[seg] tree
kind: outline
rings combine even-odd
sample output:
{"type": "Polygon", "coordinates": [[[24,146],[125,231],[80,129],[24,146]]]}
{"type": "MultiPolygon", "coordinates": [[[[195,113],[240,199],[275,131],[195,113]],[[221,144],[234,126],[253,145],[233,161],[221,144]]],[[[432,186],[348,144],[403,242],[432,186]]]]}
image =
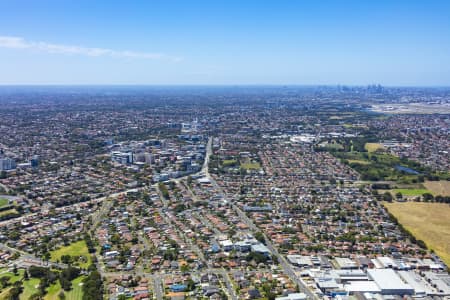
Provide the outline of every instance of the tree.
{"type": "Polygon", "coordinates": [[[42,295],[38,292],[33,294],[27,299],[30,300],[41,300],[43,299],[42,295]]]}
{"type": "Polygon", "coordinates": [[[6,286],[10,286],[9,285],[10,276],[4,276],[0,278],[0,284],[2,287],[3,288],[8,287],[6,286]]]}
{"type": "Polygon", "coordinates": [[[49,261],[51,257],[51,255],[47,250],[43,255],[42,257],[44,261],[49,261]]]}
{"type": "Polygon", "coordinates": [[[424,193],[422,196],[425,202],[433,201],[434,200],[434,196],[432,194],[428,193],[424,193]]]}
{"type": "Polygon", "coordinates": [[[98,271],[94,270],[96,271],[92,271],[84,280],[83,283],[84,283],[82,288],[83,290],[83,300],[102,300],[103,298],[103,289],[102,280],[100,275],[98,271]]]}
{"type": "Polygon", "coordinates": [[[21,294],[22,290],[19,288],[18,288],[15,287],[10,290],[5,299],[8,300],[18,300],[20,299],[19,296],[21,294]]]}
{"type": "Polygon", "coordinates": [[[255,239],[264,244],[265,244],[265,240],[264,236],[262,232],[258,231],[259,232],[255,233],[254,238],[255,236],[255,239]]]}
{"type": "Polygon", "coordinates": [[[62,263],[65,264],[69,265],[69,267],[72,263],[72,257],[69,255],[62,255],[61,258],[60,257],[62,263]]]}
{"type": "Polygon", "coordinates": [[[386,191],[383,195],[383,200],[388,202],[392,202],[392,197],[391,193],[387,192],[386,191]]]}
{"type": "Polygon", "coordinates": [[[182,273],[186,273],[190,271],[189,265],[187,264],[183,264],[180,268],[180,269],[182,273]]]}
{"type": "Polygon", "coordinates": [[[396,195],[396,199],[402,199],[403,197],[403,196],[401,192],[397,192],[396,195]]]}
{"type": "Polygon", "coordinates": [[[18,265],[14,264],[13,269],[13,274],[17,276],[18,275],[18,271],[17,266],[18,265]]]}
{"type": "Polygon", "coordinates": [[[58,295],[59,300],[65,300],[66,298],[65,294],[62,290],[58,295]]]}

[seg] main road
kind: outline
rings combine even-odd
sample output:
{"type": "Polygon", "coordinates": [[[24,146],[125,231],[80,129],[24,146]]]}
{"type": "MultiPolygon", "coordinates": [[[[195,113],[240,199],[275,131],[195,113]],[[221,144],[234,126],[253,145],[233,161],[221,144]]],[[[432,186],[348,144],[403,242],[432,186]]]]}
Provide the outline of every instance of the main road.
{"type": "MultiPolygon", "coordinates": [[[[319,299],[319,297],[313,293],[299,277],[295,273],[294,269],[278,251],[274,246],[270,240],[253,222],[236,204],[235,206],[233,199],[229,199],[227,194],[223,190],[217,183],[206,168],[204,172],[210,181],[213,186],[223,195],[226,201],[230,204],[233,209],[241,218],[246,224],[250,228],[255,232],[261,232],[264,236],[267,247],[271,252],[278,260],[284,272],[289,276],[291,280],[299,286],[300,290],[306,294],[310,299],[319,299]]],[[[210,143],[208,143],[208,150],[207,148],[208,158],[212,153],[212,148],[210,143]]]]}

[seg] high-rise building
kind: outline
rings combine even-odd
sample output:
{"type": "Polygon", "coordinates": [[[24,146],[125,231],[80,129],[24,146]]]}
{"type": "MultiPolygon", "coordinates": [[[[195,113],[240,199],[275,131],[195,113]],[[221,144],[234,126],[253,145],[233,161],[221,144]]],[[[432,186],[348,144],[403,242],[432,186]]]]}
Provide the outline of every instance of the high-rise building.
{"type": "Polygon", "coordinates": [[[14,160],[9,158],[0,158],[0,171],[2,171],[11,170],[16,168],[16,164],[14,160]]]}
{"type": "Polygon", "coordinates": [[[34,156],[30,161],[31,167],[35,168],[38,167],[39,163],[39,159],[38,156],[34,156]]]}

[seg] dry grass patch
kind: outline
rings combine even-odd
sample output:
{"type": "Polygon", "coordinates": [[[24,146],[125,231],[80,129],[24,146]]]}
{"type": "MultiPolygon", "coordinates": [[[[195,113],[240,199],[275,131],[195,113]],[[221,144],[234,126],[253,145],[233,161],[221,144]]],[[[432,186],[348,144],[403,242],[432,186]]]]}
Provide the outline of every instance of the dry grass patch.
{"type": "Polygon", "coordinates": [[[380,149],[384,149],[384,146],[382,144],[378,143],[366,143],[364,147],[369,153],[372,152],[374,152],[380,149]]]}
{"type": "Polygon", "coordinates": [[[393,203],[384,203],[390,213],[392,213],[404,227],[408,230],[419,240],[423,240],[429,248],[434,250],[444,261],[450,267],[450,205],[441,203],[404,202],[402,203],[395,202],[393,203]]]}
{"type": "Polygon", "coordinates": [[[433,195],[439,195],[446,196],[450,196],[450,181],[444,180],[440,180],[442,181],[426,181],[424,184],[425,187],[429,190],[430,190],[433,195]]]}

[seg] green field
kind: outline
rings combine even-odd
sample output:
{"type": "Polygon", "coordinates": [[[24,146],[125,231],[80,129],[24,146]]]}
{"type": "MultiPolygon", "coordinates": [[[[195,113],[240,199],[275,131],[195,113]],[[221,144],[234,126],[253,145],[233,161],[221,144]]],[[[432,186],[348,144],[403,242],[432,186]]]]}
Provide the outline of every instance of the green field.
{"type": "Polygon", "coordinates": [[[392,192],[395,197],[395,194],[400,192],[403,196],[420,196],[426,193],[430,193],[430,191],[426,189],[396,189],[392,190],[392,192]]]}
{"type": "MultiPolygon", "coordinates": [[[[20,295],[20,300],[28,300],[30,296],[38,292],[38,287],[41,279],[35,278],[31,278],[28,280],[23,280],[22,287],[23,285],[23,291],[20,295]]],[[[86,276],[80,276],[72,281],[72,290],[65,292],[66,300],[82,300],[82,282],[86,276]]],[[[62,290],[60,284],[58,280],[46,290],[47,294],[45,295],[44,300],[57,300],[60,298],[58,296],[61,290],[62,290]]],[[[5,267],[0,270],[0,277],[7,276],[11,277],[10,284],[23,279],[24,270],[19,269],[19,274],[15,275],[11,272],[9,272],[5,267]]],[[[0,300],[5,298],[11,286],[3,290],[0,289],[0,300]]]]}
{"type": "Polygon", "coordinates": [[[397,166],[404,166],[416,170],[424,175],[430,171],[419,164],[419,163],[397,157],[390,154],[375,152],[358,152],[354,151],[352,152],[330,152],[336,157],[342,160],[342,162],[349,165],[361,175],[361,179],[367,181],[392,181],[398,184],[410,184],[418,181],[419,175],[407,174],[396,169],[397,166]]]}
{"type": "Polygon", "coordinates": [[[222,165],[223,167],[227,167],[236,166],[238,163],[238,161],[233,159],[229,160],[223,160],[222,165]]]}
{"type": "Polygon", "coordinates": [[[450,205],[446,204],[436,203],[410,202],[405,202],[401,203],[395,202],[393,203],[383,203],[387,208],[390,213],[394,215],[403,226],[408,230],[419,240],[423,240],[429,248],[434,250],[444,261],[450,267],[450,205]]]}
{"type": "Polygon", "coordinates": [[[20,296],[20,300],[28,300],[30,296],[38,292],[38,290],[37,288],[40,282],[40,280],[36,278],[30,278],[29,280],[25,281],[23,281],[23,291],[20,296]]]}
{"type": "Polygon", "coordinates": [[[82,282],[85,278],[85,276],[81,276],[72,281],[72,290],[68,292],[66,292],[66,299],[69,300],[81,300],[82,298],[83,293],[82,290],[82,282]]]}
{"type": "Polygon", "coordinates": [[[350,164],[354,163],[355,164],[359,164],[366,165],[370,164],[370,162],[363,160],[349,159],[348,162],[350,164]]]}
{"type": "MultiPolygon", "coordinates": [[[[80,276],[72,281],[72,289],[69,291],[64,291],[65,297],[66,295],[66,300],[82,300],[82,282],[85,277],[86,276],[80,276]]],[[[56,282],[56,283],[50,286],[47,290],[47,294],[44,298],[44,300],[58,300],[59,298],[58,296],[62,290],[59,281],[56,282]]]]}
{"type": "Polygon", "coordinates": [[[9,204],[9,200],[5,198],[0,197],[0,207],[1,207],[5,206],[9,204]]]}
{"type": "Polygon", "coordinates": [[[59,280],[56,281],[56,282],[49,287],[47,289],[47,293],[45,297],[44,296],[44,300],[58,300],[58,295],[61,290],[61,286],[59,280]]]}
{"type": "Polygon", "coordinates": [[[87,246],[84,240],[83,240],[71,244],[71,245],[59,248],[59,249],[52,251],[51,252],[51,260],[54,261],[59,261],[61,260],[61,256],[65,255],[69,255],[75,257],[81,257],[81,256],[86,258],[86,262],[77,262],[73,265],[77,265],[82,268],[87,268],[91,263],[91,255],[89,254],[87,246]]]}
{"type": "Polygon", "coordinates": [[[0,269],[0,278],[6,276],[10,277],[9,283],[13,283],[20,280],[22,277],[24,273],[24,271],[20,269],[18,271],[19,274],[17,275],[15,275],[11,272],[7,270],[9,269],[4,268],[0,269]]]}
{"type": "Polygon", "coordinates": [[[245,163],[241,164],[241,168],[248,170],[257,170],[261,168],[260,164],[257,162],[252,162],[250,163],[245,163]]]}

